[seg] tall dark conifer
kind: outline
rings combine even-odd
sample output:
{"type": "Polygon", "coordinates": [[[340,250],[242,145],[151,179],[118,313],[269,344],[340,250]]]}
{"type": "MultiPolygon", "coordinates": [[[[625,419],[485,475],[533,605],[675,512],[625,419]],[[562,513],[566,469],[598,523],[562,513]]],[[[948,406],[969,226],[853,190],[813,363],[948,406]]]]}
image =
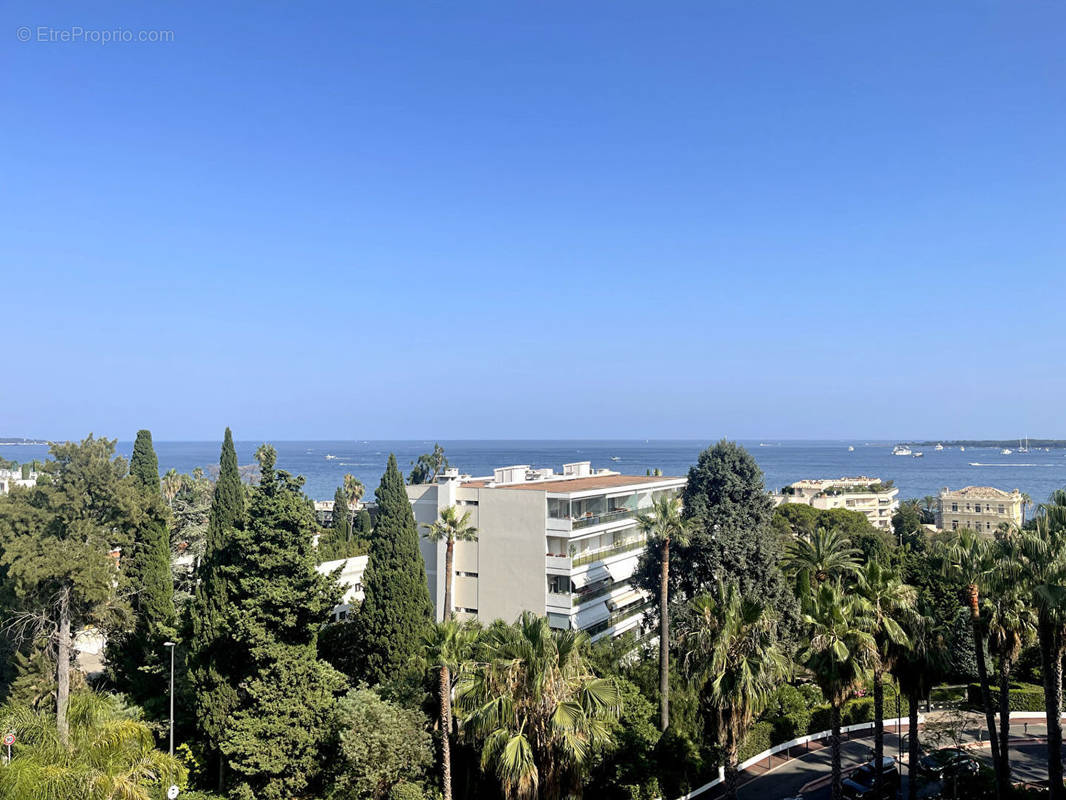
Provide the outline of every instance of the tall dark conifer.
{"type": "Polygon", "coordinates": [[[192,635],[189,650],[189,676],[193,691],[196,715],[202,734],[219,770],[219,789],[224,785],[225,762],[221,754],[221,745],[227,733],[226,723],[237,704],[237,684],[248,674],[249,666],[232,647],[231,620],[236,616],[230,602],[239,562],[235,558],[234,538],[244,524],[245,500],[231,431],[227,427],[221,452],[219,477],[216,484],[196,593],[191,609],[192,635]]]}
{"type": "Polygon", "coordinates": [[[390,454],[386,470],[375,493],[378,507],[378,515],[363,581],[365,599],[352,624],[348,643],[354,659],[356,676],[372,684],[380,682],[406,666],[432,619],[432,612],[424,563],[419,548],[419,537],[411,506],[394,455],[390,454]]]}
{"type": "Polygon", "coordinates": [[[160,718],[166,707],[165,696],[167,657],[163,643],[176,636],[176,618],[167,513],[161,494],[158,462],[149,430],[139,430],[132,453],[129,477],[142,501],[134,535],[133,547],[127,558],[128,567],[125,578],[131,593],[131,603],[134,615],[132,631],[112,636],[107,655],[110,669],[117,686],[146,708],[149,717],[160,718]]]}

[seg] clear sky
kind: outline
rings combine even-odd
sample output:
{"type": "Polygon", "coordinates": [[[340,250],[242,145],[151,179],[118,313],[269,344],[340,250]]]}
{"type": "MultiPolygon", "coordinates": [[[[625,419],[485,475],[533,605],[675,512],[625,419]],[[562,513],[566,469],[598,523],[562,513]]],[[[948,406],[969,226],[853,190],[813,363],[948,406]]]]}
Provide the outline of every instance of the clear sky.
{"type": "Polygon", "coordinates": [[[158,439],[217,439],[227,423],[240,438],[901,437],[1065,436],[1066,1],[944,2],[641,2],[580,0],[453,2],[33,2],[14,1],[0,9],[0,305],[5,339],[0,364],[0,434],[73,438],[91,431],[124,439],[149,426],[158,439]],[[170,43],[39,41],[83,31],[173,31],[170,43]]]}

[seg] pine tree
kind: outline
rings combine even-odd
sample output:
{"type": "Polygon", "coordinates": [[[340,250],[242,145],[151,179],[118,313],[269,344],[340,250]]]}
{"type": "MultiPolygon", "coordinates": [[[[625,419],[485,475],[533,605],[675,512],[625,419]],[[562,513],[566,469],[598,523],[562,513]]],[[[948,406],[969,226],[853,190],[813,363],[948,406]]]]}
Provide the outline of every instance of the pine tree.
{"type": "Polygon", "coordinates": [[[195,700],[196,717],[206,742],[218,766],[220,791],[224,782],[225,763],[221,753],[221,745],[226,735],[226,723],[237,702],[237,686],[250,672],[250,666],[232,646],[233,630],[228,626],[235,615],[231,603],[234,580],[240,570],[234,539],[244,523],[245,500],[231,431],[227,427],[221,452],[219,477],[215,489],[198,586],[191,609],[192,635],[189,651],[189,676],[195,700]]]}
{"type": "Polygon", "coordinates": [[[134,542],[125,579],[132,591],[133,629],[127,633],[113,635],[109,642],[107,657],[115,685],[145,708],[150,718],[162,718],[166,704],[164,690],[166,684],[167,656],[163,643],[176,636],[174,595],[167,513],[162,497],[157,458],[149,430],[140,430],[137,435],[130,464],[130,479],[143,501],[143,513],[139,516],[134,534],[134,542]]]}
{"type": "Polygon", "coordinates": [[[365,598],[352,623],[348,644],[354,658],[355,674],[372,684],[379,683],[407,665],[412,655],[420,646],[422,637],[433,618],[424,563],[419,548],[419,537],[413,514],[394,455],[390,454],[386,470],[375,493],[379,512],[363,581],[365,598]]]}

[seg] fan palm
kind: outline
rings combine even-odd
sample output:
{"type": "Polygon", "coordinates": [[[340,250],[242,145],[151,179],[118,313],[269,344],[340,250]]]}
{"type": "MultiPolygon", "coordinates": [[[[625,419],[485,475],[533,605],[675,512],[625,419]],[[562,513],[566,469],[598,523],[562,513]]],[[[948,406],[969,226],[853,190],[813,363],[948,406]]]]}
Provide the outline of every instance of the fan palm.
{"type": "Polygon", "coordinates": [[[877,659],[877,643],[870,631],[874,628],[873,616],[868,601],[859,595],[846,592],[836,580],[820,584],[809,600],[803,619],[808,628],[808,636],[796,660],[812,672],[814,679],[831,705],[832,800],[840,800],[842,793],[840,734],[842,705],[853,690],[864,682],[877,659]]]}
{"type": "Polygon", "coordinates": [[[425,538],[434,542],[446,542],[444,602],[443,620],[452,619],[452,592],[454,552],[455,541],[477,541],[477,528],[470,525],[470,511],[459,516],[456,506],[448,506],[441,511],[438,521],[428,525],[422,525],[426,529],[425,538]]]}
{"type": "Polygon", "coordinates": [[[683,625],[680,639],[684,654],[683,661],[686,674],[695,679],[701,687],[708,706],[715,713],[720,734],[724,739],[727,797],[736,798],[738,770],[738,747],[757,714],[764,709],[778,681],[787,675],[789,663],[777,645],[774,615],[766,606],[741,596],[736,584],[718,585],[717,597],[707,594],[693,600],[691,620],[683,625]]]}
{"type": "Polygon", "coordinates": [[[797,595],[802,598],[822,584],[833,579],[842,579],[858,572],[860,551],[851,547],[846,537],[839,530],[819,528],[810,539],[798,538],[789,544],[781,568],[794,579],[797,595]]]}
{"type": "Polygon", "coordinates": [[[1002,768],[1000,762],[1000,753],[984,647],[984,629],[980,611],[980,592],[992,583],[997,566],[992,540],[968,529],[960,529],[944,550],[943,568],[946,575],[964,586],[963,600],[970,613],[978,675],[984,712],[992,751],[992,760],[997,782],[997,798],[1002,794],[1002,768]]]}
{"type": "Polygon", "coordinates": [[[365,490],[364,484],[358,479],[350,474],[345,474],[343,480],[343,490],[350,506],[357,504],[364,494],[365,490]]]}
{"type": "Polygon", "coordinates": [[[683,519],[681,499],[675,496],[664,494],[654,500],[651,511],[637,515],[637,525],[651,543],[659,546],[661,553],[659,605],[660,629],[659,633],[660,649],[659,677],[660,681],[660,730],[665,731],[669,724],[669,646],[670,640],[669,617],[669,589],[670,549],[672,542],[684,547],[688,542],[688,522],[683,519]]]}
{"type": "Polygon", "coordinates": [[[916,800],[918,785],[915,769],[920,753],[918,721],[920,700],[928,698],[935,683],[947,665],[946,654],[947,650],[944,629],[928,609],[919,609],[904,617],[904,629],[907,635],[907,646],[889,645],[892,652],[891,669],[899,684],[900,691],[907,696],[909,717],[908,730],[908,766],[911,778],[908,782],[908,800],[916,800]]]}
{"type": "Polygon", "coordinates": [[[451,778],[451,756],[450,747],[452,728],[452,680],[465,666],[472,653],[473,645],[476,639],[476,630],[468,625],[461,625],[451,619],[432,626],[426,634],[424,655],[428,669],[437,671],[442,755],[442,788],[444,800],[451,800],[452,795],[451,778]]]}
{"type": "Polygon", "coordinates": [[[1047,503],[1040,506],[1034,529],[1017,538],[1013,554],[1013,573],[1023,581],[1030,593],[1037,612],[1037,628],[1044,684],[1050,793],[1052,800],[1064,800],[1066,793],[1063,788],[1061,711],[1062,705],[1062,662],[1066,641],[1066,490],[1056,490],[1047,503]]]}
{"type": "MultiPolygon", "coordinates": [[[[1033,639],[1036,629],[1036,615],[1007,567],[996,574],[994,590],[984,603],[984,609],[989,651],[998,658],[999,680],[999,703],[1000,725],[999,739],[1001,770],[1001,790],[1006,796],[1010,785],[1009,734],[1010,705],[1009,698],[1010,678],[1013,665],[1025,645],[1033,639]]],[[[1002,561],[1006,566],[1012,562],[1011,545],[1007,540],[1000,544],[1002,561]]]]}
{"type": "Polygon", "coordinates": [[[614,681],[596,678],[584,654],[586,635],[576,631],[552,631],[546,619],[525,611],[513,626],[497,622],[481,635],[476,650],[476,661],[460,674],[455,686],[455,707],[463,732],[480,742],[482,769],[494,771],[506,800],[556,800],[579,784],[581,772],[593,748],[610,740],[608,721],[619,714],[620,695],[614,681]]]}
{"type": "Polygon", "coordinates": [[[184,779],[184,769],[176,759],[156,749],[150,728],[131,714],[115,697],[78,690],[71,695],[68,713],[69,743],[64,745],[57,731],[55,714],[50,711],[33,711],[23,706],[11,704],[0,710],[0,728],[14,732],[18,738],[11,762],[0,770],[0,796],[20,800],[149,800],[159,796],[161,786],[184,779]]]}
{"type": "MultiPolygon", "coordinates": [[[[873,666],[875,761],[879,763],[884,754],[884,697],[883,676],[890,663],[896,647],[906,646],[908,642],[907,636],[900,623],[907,613],[913,610],[916,594],[915,589],[903,583],[898,571],[884,565],[872,558],[858,574],[858,592],[870,604],[872,627],[870,631],[874,636],[878,646],[878,655],[873,666]]],[[[882,780],[881,772],[877,773],[878,782],[882,780]]]]}

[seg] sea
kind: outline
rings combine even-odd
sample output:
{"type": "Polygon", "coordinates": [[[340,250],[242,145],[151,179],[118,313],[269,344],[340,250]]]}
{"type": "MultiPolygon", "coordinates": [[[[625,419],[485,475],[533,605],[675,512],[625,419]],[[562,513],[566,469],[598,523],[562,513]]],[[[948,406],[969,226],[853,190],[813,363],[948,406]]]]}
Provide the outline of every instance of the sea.
{"type": "MultiPolygon", "coordinates": [[[[921,448],[922,458],[892,455],[895,442],[877,441],[741,440],[764,472],[766,487],[774,490],[800,479],[863,476],[894,481],[902,498],[936,495],[943,486],[955,489],[970,485],[992,486],[1010,491],[1016,488],[1040,503],[1054,490],[1066,486],[1066,448],[1056,448],[1004,455],[999,448],[977,447],[921,448]]],[[[664,475],[684,476],[710,442],[705,440],[440,440],[450,464],[471,475],[490,475],[496,466],[520,465],[561,470],[564,463],[589,460],[594,468],[608,468],[625,474],[644,475],[647,470],[660,469],[664,475]]],[[[277,441],[278,467],[305,478],[305,492],[314,499],[331,499],[347,472],[364,482],[369,498],[378,484],[390,453],[394,453],[401,470],[407,473],[419,454],[432,451],[434,441],[277,441]]],[[[190,472],[197,467],[217,469],[221,442],[198,441],[156,441],[155,446],[162,471],[190,472]]],[[[22,462],[47,459],[47,445],[0,445],[0,456],[22,462]]],[[[243,441],[235,443],[240,465],[254,463],[254,452],[261,442],[243,441]]],[[[132,442],[118,442],[117,451],[128,458],[132,450],[132,442]]]]}

